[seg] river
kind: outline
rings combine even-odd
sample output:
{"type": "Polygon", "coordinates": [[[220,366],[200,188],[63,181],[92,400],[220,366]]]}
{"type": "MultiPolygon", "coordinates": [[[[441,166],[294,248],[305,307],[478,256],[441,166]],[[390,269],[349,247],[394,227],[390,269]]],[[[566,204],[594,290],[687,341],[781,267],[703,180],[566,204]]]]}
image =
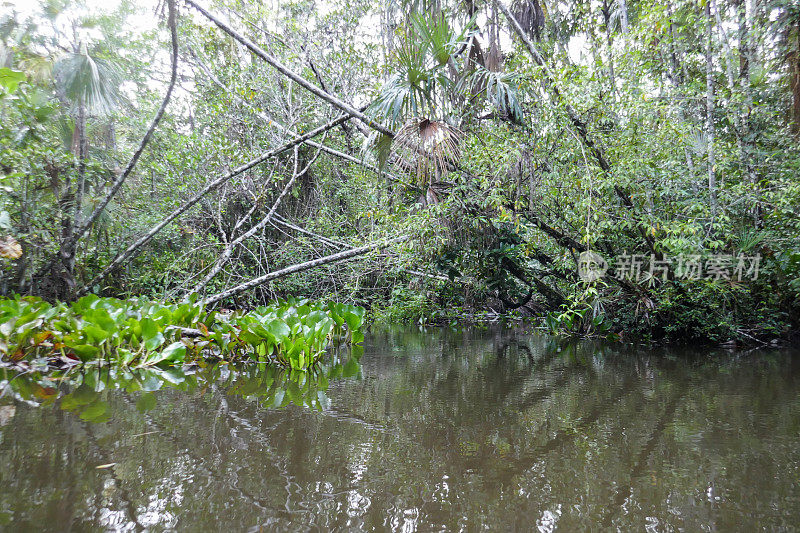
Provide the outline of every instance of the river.
{"type": "Polygon", "coordinates": [[[0,526],[17,531],[179,530],[184,531],[383,530],[401,531],[552,530],[720,531],[795,530],[800,527],[800,354],[787,350],[654,349],[586,341],[569,341],[502,328],[445,329],[408,327],[368,333],[360,360],[345,353],[324,368],[325,379],[291,377],[253,366],[239,370],[221,364],[173,371],[86,371],[61,379],[16,377],[0,399],[0,526]]]}

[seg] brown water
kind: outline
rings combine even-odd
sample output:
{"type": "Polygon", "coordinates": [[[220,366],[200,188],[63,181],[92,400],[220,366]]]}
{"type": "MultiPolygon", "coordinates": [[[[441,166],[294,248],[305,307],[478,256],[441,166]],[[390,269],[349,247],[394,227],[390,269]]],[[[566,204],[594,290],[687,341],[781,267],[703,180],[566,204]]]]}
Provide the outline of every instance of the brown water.
{"type": "Polygon", "coordinates": [[[15,531],[181,530],[185,531],[338,530],[653,530],[798,530],[800,522],[800,357],[781,351],[683,353],[590,343],[571,343],[499,330],[409,330],[368,335],[363,358],[329,365],[321,382],[287,378],[254,367],[238,373],[223,366],[188,372],[90,373],[54,383],[17,377],[0,400],[0,526],[15,531]]]}

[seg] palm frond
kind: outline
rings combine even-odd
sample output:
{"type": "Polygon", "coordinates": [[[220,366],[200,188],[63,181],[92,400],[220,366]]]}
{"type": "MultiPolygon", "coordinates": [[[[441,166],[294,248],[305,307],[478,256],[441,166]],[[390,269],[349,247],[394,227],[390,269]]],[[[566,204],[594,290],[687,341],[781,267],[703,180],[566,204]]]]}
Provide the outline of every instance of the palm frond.
{"type": "Polygon", "coordinates": [[[43,83],[52,78],[53,64],[49,57],[41,56],[32,56],[20,62],[20,66],[29,78],[30,79],[43,83]]]}
{"type": "Polygon", "coordinates": [[[734,238],[733,243],[738,253],[748,253],[755,249],[760,244],[767,239],[768,234],[762,230],[756,230],[747,228],[743,228],[734,238]]]}
{"type": "Polygon", "coordinates": [[[445,13],[441,12],[436,16],[416,15],[412,16],[412,22],[413,36],[417,42],[421,43],[425,52],[429,54],[435,65],[442,66],[447,64],[455,51],[465,43],[464,38],[467,30],[472,24],[468,24],[460,34],[456,35],[448,21],[445,13]]]}
{"type": "Polygon", "coordinates": [[[509,116],[514,123],[523,124],[523,111],[519,99],[519,78],[516,74],[496,72],[478,65],[472,75],[462,82],[461,88],[471,96],[484,93],[487,101],[493,106],[500,115],[509,116]]]}
{"type": "Polygon", "coordinates": [[[393,138],[375,131],[366,138],[362,146],[362,154],[365,158],[370,152],[373,152],[377,160],[378,167],[381,171],[385,166],[391,153],[393,138]]]}
{"type": "Polygon", "coordinates": [[[386,81],[379,94],[370,106],[369,111],[395,125],[401,123],[404,117],[420,113],[430,100],[427,87],[429,78],[425,72],[410,66],[395,74],[386,81]]]}
{"type": "Polygon", "coordinates": [[[453,126],[441,121],[435,121],[422,117],[417,117],[406,122],[395,137],[393,147],[400,163],[407,170],[414,173],[418,182],[422,184],[430,184],[452,169],[461,158],[460,144],[464,134],[453,126]]]}
{"type": "Polygon", "coordinates": [[[92,115],[103,116],[112,113],[118,102],[118,89],[120,78],[117,68],[110,62],[100,59],[91,57],[83,44],[79,53],[71,53],[64,56],[57,61],[54,66],[54,73],[58,90],[72,105],[72,113],[76,112],[80,105],[85,106],[87,112],[92,115]]]}
{"type": "Polygon", "coordinates": [[[411,16],[411,23],[408,27],[400,46],[395,49],[392,60],[396,73],[387,80],[371,107],[370,112],[397,125],[409,117],[435,114],[436,93],[451,88],[453,82],[447,74],[447,65],[452,63],[452,59],[457,50],[466,45],[466,36],[473,26],[474,17],[458,35],[450,25],[444,12],[432,17],[416,14],[411,16]]]}

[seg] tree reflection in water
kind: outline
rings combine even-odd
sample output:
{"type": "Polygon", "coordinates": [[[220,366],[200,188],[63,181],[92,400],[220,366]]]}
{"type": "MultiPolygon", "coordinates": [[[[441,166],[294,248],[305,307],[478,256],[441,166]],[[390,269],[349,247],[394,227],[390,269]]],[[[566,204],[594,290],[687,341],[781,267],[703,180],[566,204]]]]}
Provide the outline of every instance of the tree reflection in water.
{"type": "Polygon", "coordinates": [[[690,354],[587,342],[577,343],[501,330],[435,330],[401,329],[368,335],[363,359],[343,354],[314,377],[255,366],[232,369],[222,364],[186,371],[93,371],[46,380],[24,375],[12,380],[0,407],[2,482],[0,490],[0,519],[19,528],[62,530],[67,523],[78,529],[315,529],[542,529],[583,530],[595,527],[631,529],[798,527],[798,484],[800,405],[797,358],[785,352],[690,354]]]}

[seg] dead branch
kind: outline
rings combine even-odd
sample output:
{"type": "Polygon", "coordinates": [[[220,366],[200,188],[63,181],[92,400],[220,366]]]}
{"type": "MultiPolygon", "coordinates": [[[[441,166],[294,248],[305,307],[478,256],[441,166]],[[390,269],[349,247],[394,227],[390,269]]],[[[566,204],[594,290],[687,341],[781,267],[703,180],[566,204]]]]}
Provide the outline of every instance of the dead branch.
{"type": "Polygon", "coordinates": [[[295,273],[304,271],[318,266],[345,261],[367,253],[371,251],[386,248],[392,244],[408,240],[410,236],[406,235],[355,248],[354,248],[323,257],[310,261],[290,266],[280,270],[272,272],[216,294],[208,297],[204,301],[205,304],[212,304],[256,287],[273,280],[295,273]]]}

